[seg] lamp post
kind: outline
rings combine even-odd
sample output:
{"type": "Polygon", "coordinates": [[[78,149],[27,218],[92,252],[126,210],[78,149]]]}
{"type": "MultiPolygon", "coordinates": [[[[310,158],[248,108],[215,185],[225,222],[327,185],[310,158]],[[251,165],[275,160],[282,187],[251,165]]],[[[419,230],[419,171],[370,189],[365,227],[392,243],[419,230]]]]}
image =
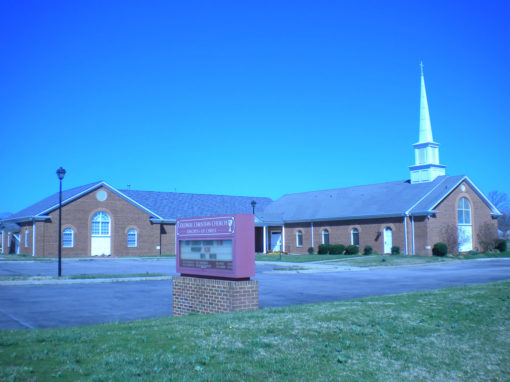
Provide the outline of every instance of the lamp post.
{"type": "Polygon", "coordinates": [[[255,203],[257,202],[253,200],[251,203],[252,209],[252,213],[254,216],[255,212],[255,207],[257,203],[255,203]]]}
{"type": "Polygon", "coordinates": [[[62,272],[61,271],[61,250],[62,244],[61,246],[62,236],[61,218],[62,216],[62,181],[66,173],[66,171],[64,168],[60,167],[56,172],[57,175],[60,182],[59,195],[59,220],[58,243],[58,277],[60,277],[62,272]]]}

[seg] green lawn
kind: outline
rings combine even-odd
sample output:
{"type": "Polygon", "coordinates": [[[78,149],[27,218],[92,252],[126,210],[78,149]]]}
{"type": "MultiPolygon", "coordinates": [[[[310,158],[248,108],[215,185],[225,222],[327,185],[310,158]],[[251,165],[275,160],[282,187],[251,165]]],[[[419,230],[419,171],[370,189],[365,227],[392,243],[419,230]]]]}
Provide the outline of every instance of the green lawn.
{"type": "Polygon", "coordinates": [[[43,330],[0,331],[0,380],[27,381],[264,381],[510,381],[510,281],[482,285],[453,288],[391,296],[236,313],[204,316],[200,315],[85,327],[43,330]]]}

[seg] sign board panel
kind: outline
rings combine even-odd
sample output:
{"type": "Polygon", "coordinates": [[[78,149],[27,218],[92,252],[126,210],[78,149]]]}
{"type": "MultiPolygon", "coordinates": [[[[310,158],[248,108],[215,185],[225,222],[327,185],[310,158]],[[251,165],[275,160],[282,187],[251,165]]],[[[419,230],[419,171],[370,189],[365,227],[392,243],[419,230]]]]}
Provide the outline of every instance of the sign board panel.
{"type": "Polygon", "coordinates": [[[177,255],[176,267],[178,272],[184,275],[192,275],[239,279],[249,278],[255,276],[254,235],[254,215],[242,214],[231,215],[178,219],[176,225],[177,255]]]}

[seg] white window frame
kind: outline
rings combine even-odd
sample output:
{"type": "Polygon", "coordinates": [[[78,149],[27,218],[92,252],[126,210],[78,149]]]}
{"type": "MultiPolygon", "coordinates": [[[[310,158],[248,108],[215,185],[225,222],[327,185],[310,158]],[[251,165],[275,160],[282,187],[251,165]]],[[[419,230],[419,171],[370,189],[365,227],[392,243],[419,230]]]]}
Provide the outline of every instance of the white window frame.
{"type": "Polygon", "coordinates": [[[138,245],[138,233],[136,229],[132,228],[127,231],[127,243],[126,243],[128,248],[136,248],[138,245]],[[134,236],[134,244],[132,241],[130,244],[130,236],[134,236]]]}
{"type": "Polygon", "coordinates": [[[94,236],[110,237],[111,227],[111,219],[108,213],[103,211],[99,211],[93,216],[91,224],[91,235],[94,236]]]}
{"type": "Polygon", "coordinates": [[[298,247],[302,247],[303,245],[303,232],[301,230],[297,230],[299,231],[296,231],[296,246],[298,247]]]}
{"type": "Polygon", "coordinates": [[[25,248],[29,247],[29,230],[27,227],[25,230],[25,237],[24,244],[25,248]]]}
{"type": "Polygon", "coordinates": [[[74,246],[74,231],[72,228],[68,227],[64,229],[62,233],[62,247],[65,248],[73,248],[74,246]],[[70,234],[70,244],[66,245],[67,244],[66,239],[66,234],[70,234]]]}
{"type": "Polygon", "coordinates": [[[323,229],[321,233],[322,239],[322,244],[330,244],[330,234],[328,229],[323,229]],[[325,239],[327,235],[327,243],[325,239]]]}
{"type": "Polygon", "coordinates": [[[359,241],[360,243],[359,236],[359,229],[355,227],[351,229],[351,245],[355,245],[359,247],[359,241]],[[357,235],[357,245],[354,241],[354,236],[355,232],[357,235]]]}
{"type": "Polygon", "coordinates": [[[471,208],[471,204],[467,198],[465,197],[461,197],[458,202],[457,207],[457,219],[458,225],[463,226],[468,226],[472,224],[472,218],[471,214],[472,210],[471,208]],[[470,219],[466,219],[467,216],[470,219]]]}

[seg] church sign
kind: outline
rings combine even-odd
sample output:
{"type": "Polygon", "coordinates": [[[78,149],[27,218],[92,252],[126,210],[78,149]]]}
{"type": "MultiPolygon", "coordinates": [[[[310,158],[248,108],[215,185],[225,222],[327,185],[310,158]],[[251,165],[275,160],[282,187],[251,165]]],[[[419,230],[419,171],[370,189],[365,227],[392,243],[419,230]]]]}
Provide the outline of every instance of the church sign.
{"type": "Polygon", "coordinates": [[[254,241],[254,215],[237,214],[233,215],[190,218],[177,220],[176,228],[177,248],[177,260],[176,264],[177,272],[183,275],[214,277],[236,279],[246,279],[255,276],[254,241]]]}

